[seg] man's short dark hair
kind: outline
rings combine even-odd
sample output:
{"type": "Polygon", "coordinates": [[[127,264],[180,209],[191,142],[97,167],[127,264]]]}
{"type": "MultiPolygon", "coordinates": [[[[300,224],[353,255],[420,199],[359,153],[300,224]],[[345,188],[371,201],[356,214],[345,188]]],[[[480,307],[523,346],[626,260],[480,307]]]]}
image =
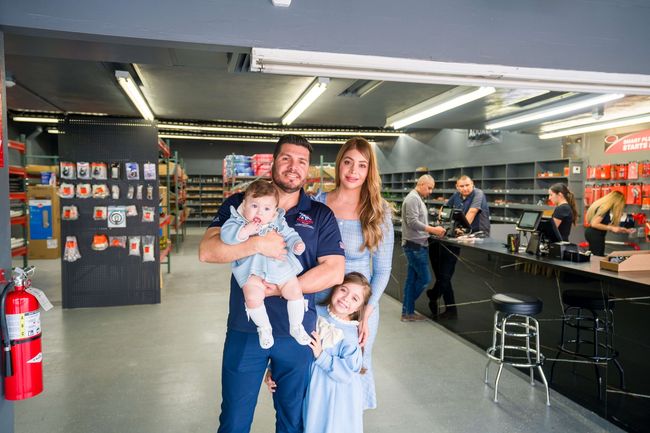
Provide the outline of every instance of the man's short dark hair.
{"type": "Polygon", "coordinates": [[[284,144],[291,144],[301,146],[307,148],[309,152],[310,158],[313,151],[313,148],[311,144],[307,139],[300,135],[294,134],[287,134],[280,137],[275,147],[273,155],[273,159],[275,160],[280,152],[281,149],[284,144]]]}

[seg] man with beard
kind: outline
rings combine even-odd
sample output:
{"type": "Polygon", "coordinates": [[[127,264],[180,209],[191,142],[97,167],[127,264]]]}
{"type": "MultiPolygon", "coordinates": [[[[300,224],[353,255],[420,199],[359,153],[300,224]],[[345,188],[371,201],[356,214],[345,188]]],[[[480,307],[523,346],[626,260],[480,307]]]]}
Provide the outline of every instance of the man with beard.
{"type": "MultiPolygon", "coordinates": [[[[265,304],[274,331],[275,343],[270,349],[263,349],[259,346],[256,325],[247,319],[243,291],[231,276],[228,328],[224,348],[222,368],[222,402],[218,433],[249,433],[260,387],[267,365],[272,369],[277,388],[273,396],[276,413],[276,433],[295,433],[303,431],[302,406],[313,356],[309,346],[301,346],[289,334],[286,300],[281,298],[278,286],[267,284],[265,304]]],[[[327,206],[311,200],[303,191],[308,172],[312,147],[304,137],[297,135],[281,136],[274,151],[272,179],[279,193],[279,207],[285,209],[287,224],[296,230],[305,243],[306,251],[298,257],[304,270],[298,279],[308,305],[302,324],[309,334],[314,331],[316,320],[314,293],[338,284],[343,280],[345,264],[340,233],[334,215],[327,206]]],[[[243,201],[243,193],[228,197],[204,235],[199,248],[199,257],[202,262],[227,263],[258,253],[278,259],[286,255],[286,246],[281,236],[272,231],[264,236],[252,236],[246,241],[236,245],[225,245],[220,238],[220,228],[230,216],[230,206],[238,208],[243,201]]]]}

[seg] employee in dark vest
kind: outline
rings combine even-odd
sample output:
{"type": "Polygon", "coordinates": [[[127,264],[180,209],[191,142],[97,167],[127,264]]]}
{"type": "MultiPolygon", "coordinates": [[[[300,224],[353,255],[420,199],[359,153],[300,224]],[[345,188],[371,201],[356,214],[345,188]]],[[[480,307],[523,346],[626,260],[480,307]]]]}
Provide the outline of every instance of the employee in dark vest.
{"type": "MultiPolygon", "coordinates": [[[[446,245],[432,240],[429,251],[430,259],[436,279],[435,283],[431,290],[427,291],[427,295],[430,299],[429,306],[435,319],[454,318],[457,314],[455,299],[451,282],[460,250],[459,248],[446,245]],[[439,314],[438,301],[439,297],[443,298],[446,308],[445,313],[439,314]]],[[[447,202],[446,206],[461,210],[470,224],[472,233],[482,232],[487,237],[490,232],[489,209],[485,194],[479,189],[474,187],[472,179],[467,176],[461,176],[456,183],[456,191],[447,202]]]]}
{"type": "Polygon", "coordinates": [[[436,181],[429,175],[423,175],[417,181],[416,187],[405,198],[401,207],[402,221],[402,245],[406,258],[408,266],[405,284],[401,322],[423,321],[424,317],[415,313],[415,301],[422,293],[431,280],[431,273],[427,262],[428,250],[428,240],[430,235],[439,236],[444,236],[445,231],[444,227],[433,227],[428,225],[428,210],[424,201],[433,191],[436,181]]]}

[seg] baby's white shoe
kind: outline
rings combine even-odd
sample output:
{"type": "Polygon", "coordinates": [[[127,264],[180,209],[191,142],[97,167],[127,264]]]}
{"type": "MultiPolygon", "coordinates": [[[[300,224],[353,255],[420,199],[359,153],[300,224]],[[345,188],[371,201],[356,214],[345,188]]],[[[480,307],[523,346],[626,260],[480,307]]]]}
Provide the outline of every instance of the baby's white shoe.
{"type": "Polygon", "coordinates": [[[290,335],[301,345],[308,345],[311,341],[311,339],[302,325],[290,328],[290,335]]]}
{"type": "Polygon", "coordinates": [[[260,346],[264,349],[268,349],[274,345],[274,339],[272,333],[272,327],[257,327],[257,331],[259,335],[259,340],[260,346]]]}

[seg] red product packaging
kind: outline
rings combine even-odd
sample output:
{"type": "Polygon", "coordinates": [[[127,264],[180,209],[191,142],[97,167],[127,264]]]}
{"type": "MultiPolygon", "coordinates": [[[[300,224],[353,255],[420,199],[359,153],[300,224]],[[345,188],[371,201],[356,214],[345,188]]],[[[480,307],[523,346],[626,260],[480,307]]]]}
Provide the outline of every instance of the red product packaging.
{"type": "Polygon", "coordinates": [[[618,179],[622,179],[624,180],[628,178],[628,164],[622,163],[624,164],[620,164],[617,166],[618,172],[617,177],[618,179]]]}
{"type": "Polygon", "coordinates": [[[645,198],[650,198],[650,184],[644,184],[642,187],[642,196],[645,198]]]}
{"type": "Polygon", "coordinates": [[[633,161],[628,164],[627,175],[627,179],[635,180],[638,179],[638,174],[639,176],[638,170],[639,166],[638,162],[634,161],[633,161]]]}
{"type": "Polygon", "coordinates": [[[586,185],[585,187],[584,200],[584,205],[589,206],[593,203],[594,199],[594,192],[593,190],[594,186],[592,185],[586,185]]]}
{"type": "Polygon", "coordinates": [[[596,167],[594,166],[588,165],[587,168],[586,179],[588,180],[592,180],[596,179],[596,167]]]}
{"type": "Polygon", "coordinates": [[[602,187],[601,185],[595,185],[593,186],[592,197],[592,202],[593,202],[597,200],[603,196],[602,187]]]}
{"type": "Polygon", "coordinates": [[[641,165],[640,175],[645,178],[650,177],[650,161],[644,161],[641,165]]]}
{"type": "Polygon", "coordinates": [[[642,189],[640,184],[629,184],[627,187],[626,204],[641,205],[642,201],[642,189]]]}

